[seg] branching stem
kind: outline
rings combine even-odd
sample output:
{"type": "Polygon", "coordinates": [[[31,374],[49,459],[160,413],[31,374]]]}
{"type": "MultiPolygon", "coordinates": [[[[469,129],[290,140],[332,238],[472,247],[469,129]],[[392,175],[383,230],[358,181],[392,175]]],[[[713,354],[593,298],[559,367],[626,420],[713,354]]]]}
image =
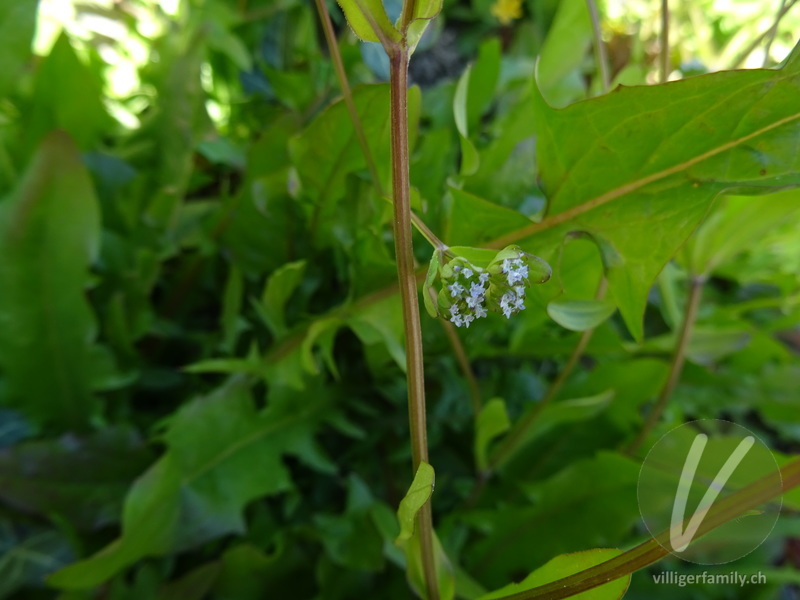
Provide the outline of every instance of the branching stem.
{"type": "MultiPolygon", "coordinates": [[[[410,197],[407,98],[409,54],[407,46],[399,44],[389,49],[390,69],[392,187],[393,193],[395,249],[405,333],[410,432],[414,473],[422,462],[429,462],[428,456],[422,340],[419,305],[412,244],[410,197]]],[[[435,571],[431,506],[429,500],[418,513],[417,520],[423,569],[429,600],[438,600],[438,589],[435,571]]]]}

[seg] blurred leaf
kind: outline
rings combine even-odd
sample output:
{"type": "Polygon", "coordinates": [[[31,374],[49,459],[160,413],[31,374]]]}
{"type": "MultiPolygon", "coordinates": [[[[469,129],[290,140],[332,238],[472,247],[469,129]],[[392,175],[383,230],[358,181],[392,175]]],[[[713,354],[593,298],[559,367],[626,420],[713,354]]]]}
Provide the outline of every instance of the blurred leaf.
{"type": "Polygon", "coordinates": [[[269,278],[263,294],[261,303],[262,315],[275,336],[280,337],[286,333],[285,305],[294,291],[301,282],[306,268],[306,261],[302,260],[287,264],[272,273],[269,278]]]}
{"type": "Polygon", "coordinates": [[[464,176],[471,175],[477,171],[480,163],[478,152],[469,137],[469,129],[468,114],[470,79],[472,66],[468,66],[458,81],[453,102],[453,113],[457,130],[460,136],[461,150],[461,160],[460,175],[464,176]]]}
{"type": "Polygon", "coordinates": [[[558,11],[540,52],[537,72],[538,82],[545,98],[555,106],[563,106],[582,96],[585,88],[582,69],[592,42],[592,27],[589,12],[585,0],[562,0],[558,5],[558,11]]]}
{"type": "Polygon", "coordinates": [[[94,401],[90,389],[92,381],[90,351],[96,330],[95,320],[84,294],[89,282],[89,265],[97,256],[100,232],[99,211],[89,176],[83,168],[72,140],[61,131],[47,137],[15,192],[0,204],[0,290],[0,364],[6,372],[9,401],[34,421],[55,424],[66,429],[85,427],[94,411],[94,401]]]}
{"type": "Polygon", "coordinates": [[[66,33],[61,32],[48,56],[39,65],[35,75],[32,105],[27,109],[25,133],[25,146],[26,154],[33,151],[53,129],[63,129],[70,135],[80,149],[85,150],[96,144],[114,123],[108,114],[102,100],[102,82],[99,76],[79,59],[66,33]]]}
{"type": "Polygon", "coordinates": [[[476,461],[477,466],[479,470],[485,470],[488,463],[487,457],[488,445],[494,438],[508,430],[510,426],[510,422],[507,413],[504,400],[498,398],[494,398],[487,403],[481,410],[477,417],[475,425],[475,440],[474,444],[476,461]]]}
{"type": "Polygon", "coordinates": [[[119,521],[123,498],[132,481],[151,463],[153,456],[135,432],[129,428],[108,428],[84,437],[66,435],[55,441],[48,440],[27,442],[0,452],[0,501],[18,511],[41,517],[59,515],[80,530],[94,530],[119,521]]]}
{"type": "Polygon", "coordinates": [[[43,587],[45,575],[61,567],[72,559],[72,552],[67,539],[58,531],[35,529],[26,534],[18,535],[9,524],[3,523],[0,527],[0,598],[7,598],[23,587],[43,587]]]}
{"type": "MultiPolygon", "coordinates": [[[[489,600],[496,599],[535,588],[590,568],[622,554],[622,550],[612,549],[593,549],[557,556],[533,572],[520,582],[510,584],[500,589],[483,596],[478,600],[489,600]]],[[[631,578],[630,574],[620,578],[569,597],[578,600],[617,600],[623,597],[629,586],[631,578]]]]}
{"type": "Polygon", "coordinates": [[[570,464],[560,472],[543,482],[530,486],[529,494],[536,499],[535,505],[507,506],[500,510],[476,511],[465,517],[485,534],[467,549],[463,556],[470,573],[489,586],[503,585],[521,571],[526,573],[549,560],[555,554],[574,552],[587,547],[612,544],[628,532],[630,527],[639,520],[636,502],[636,487],[640,466],[636,461],[608,452],[602,452],[595,457],[570,464]],[[543,545],[539,540],[549,540],[543,545]]]}
{"type": "Polygon", "coordinates": [[[712,273],[716,268],[750,247],[766,234],[788,220],[794,220],[800,211],[800,193],[796,190],[789,190],[760,197],[731,196],[720,199],[710,214],[690,239],[680,254],[691,273],[700,275],[712,273]]]}
{"type": "Polygon", "coordinates": [[[16,87],[18,80],[31,56],[31,47],[36,27],[38,0],[19,0],[15,2],[7,2],[0,6],[0,97],[7,96],[16,87]]]}
{"type": "Polygon", "coordinates": [[[550,302],[547,307],[548,315],[557,323],[567,329],[574,331],[583,331],[594,328],[606,320],[615,312],[616,308],[612,302],[605,300],[577,300],[557,299],[550,302]]]}
{"type": "Polygon", "coordinates": [[[281,460],[282,455],[301,453],[307,437],[312,435],[324,404],[309,399],[289,414],[279,405],[273,405],[263,413],[257,413],[248,392],[240,386],[226,386],[186,405],[170,419],[165,438],[169,450],[134,484],[124,504],[122,537],[95,555],[59,571],[48,578],[50,584],[63,589],[83,589],[94,587],[141,558],[185,549],[228,533],[243,532],[245,527],[242,510],[253,499],[287,490],[292,486],[288,473],[281,460]],[[254,478],[253,473],[263,474],[254,478]]]}

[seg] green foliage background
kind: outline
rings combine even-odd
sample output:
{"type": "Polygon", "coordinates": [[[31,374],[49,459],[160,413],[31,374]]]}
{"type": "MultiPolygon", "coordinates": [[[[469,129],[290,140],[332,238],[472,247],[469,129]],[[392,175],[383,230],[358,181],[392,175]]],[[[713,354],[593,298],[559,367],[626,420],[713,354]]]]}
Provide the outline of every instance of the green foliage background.
{"type": "MultiPolygon", "coordinates": [[[[23,0],[0,6],[0,598],[200,599],[410,597],[396,511],[411,482],[402,329],[391,235],[391,205],[377,193],[340,92],[314,7],[299,0],[129,0],[96,4],[23,0]]],[[[602,94],[585,0],[532,0],[521,5],[521,18],[501,26],[487,0],[450,0],[421,41],[412,60],[409,96],[414,210],[443,241],[454,246],[520,245],[553,265],[551,282],[531,288],[528,309],[509,322],[497,314],[451,336],[443,323],[423,315],[431,461],[437,473],[433,504],[438,538],[454,569],[457,596],[471,599],[524,578],[558,554],[598,548],[628,548],[646,538],[635,501],[640,458],[665,431],[692,419],[723,418],[742,424],[766,440],[780,461],[800,451],[800,243],[795,222],[800,211],[800,54],[789,54],[800,19],[789,10],[762,48],[778,8],[764,2],[684,3],[672,13],[671,83],[655,86],[658,10],[655,2],[600,3],[614,91],[602,94]],[[660,422],[633,456],[626,452],[669,375],[690,285],[706,280],[680,381],[660,422]],[[510,454],[497,450],[546,397],[548,401],[510,454]],[[760,61],[759,51],[770,68],[692,76],[760,61]],[[579,358],[573,351],[588,328],[595,331],[579,358]],[[497,472],[482,486],[480,473],[489,466],[497,472]],[[471,376],[458,360],[463,346],[471,376]],[[595,299],[605,277],[609,294],[595,299]]],[[[382,189],[389,189],[389,92],[380,47],[357,42],[334,2],[327,3],[382,189]]],[[[791,598],[799,583],[800,496],[794,491],[769,539],[734,569],[766,573],[767,585],[691,587],[692,598],[791,598]]],[[[626,598],[672,598],[677,588],[656,585],[645,571],[633,575],[626,598]]],[[[414,240],[422,278],[431,249],[420,235],[414,240]]],[[[703,571],[672,558],[648,570],[703,571]]]]}

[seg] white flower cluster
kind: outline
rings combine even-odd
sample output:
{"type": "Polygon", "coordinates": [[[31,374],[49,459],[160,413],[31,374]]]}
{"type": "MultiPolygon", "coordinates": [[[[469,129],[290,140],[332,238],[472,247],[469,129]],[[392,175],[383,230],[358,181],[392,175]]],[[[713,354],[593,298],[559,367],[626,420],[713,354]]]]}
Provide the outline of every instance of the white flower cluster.
{"type": "Polygon", "coordinates": [[[502,273],[506,276],[507,284],[511,289],[505,292],[502,296],[500,302],[500,307],[504,315],[508,318],[524,309],[525,291],[528,275],[528,266],[519,258],[512,259],[507,257],[502,263],[502,273]]]}
{"type": "Polygon", "coordinates": [[[475,319],[487,316],[486,295],[489,283],[489,273],[475,267],[471,268],[455,265],[453,269],[455,276],[455,280],[447,286],[452,303],[449,308],[449,320],[458,327],[468,327],[475,319]]]}

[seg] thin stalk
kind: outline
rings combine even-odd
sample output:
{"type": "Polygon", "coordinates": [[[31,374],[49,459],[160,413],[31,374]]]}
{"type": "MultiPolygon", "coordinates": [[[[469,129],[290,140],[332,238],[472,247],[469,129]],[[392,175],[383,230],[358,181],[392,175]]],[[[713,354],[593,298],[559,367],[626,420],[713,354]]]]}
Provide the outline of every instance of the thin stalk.
{"type": "Polygon", "coordinates": [[[630,455],[635,454],[659,420],[679,380],[685,360],[686,353],[696,319],[704,285],[706,280],[705,276],[696,275],[691,278],[690,292],[688,297],[682,326],[672,359],[669,374],[657,400],[650,413],[644,425],[635,439],[625,452],[630,455]]]}
{"type": "Polygon", "coordinates": [[[660,82],[665,83],[668,79],[669,75],[670,57],[669,34],[669,23],[670,19],[669,6],[669,0],[662,0],[661,7],[661,21],[660,52],[660,82]]]}
{"type": "Polygon", "coordinates": [[[778,25],[782,15],[782,12],[786,4],[786,0],[781,0],[778,11],[768,32],[764,49],[764,59],[762,65],[763,69],[767,67],[770,61],[770,54],[771,46],[777,33],[778,25]]]}
{"type": "Polygon", "coordinates": [[[607,93],[610,86],[610,80],[605,47],[603,43],[601,26],[598,8],[595,0],[586,0],[592,24],[595,51],[595,55],[598,71],[601,77],[602,89],[603,93],[607,93]]]}
{"type": "MultiPolygon", "coordinates": [[[[544,397],[526,416],[519,420],[513,429],[503,440],[490,457],[487,471],[489,476],[501,465],[516,453],[527,434],[540,416],[558,394],[583,355],[594,333],[594,329],[589,329],[584,331],[569,357],[566,364],[557,377],[549,387],[544,397]]],[[[607,288],[607,280],[602,277],[595,298],[602,299],[605,295],[607,288]]]]}
{"type": "MultiPolygon", "coordinates": [[[[360,118],[356,109],[340,52],[338,46],[329,12],[324,0],[315,0],[318,12],[332,61],[348,112],[356,133],[357,140],[362,150],[374,187],[379,195],[388,199],[382,185],[373,155],[369,147],[360,118]]],[[[446,245],[430,230],[421,218],[412,212],[411,217],[413,224],[428,242],[436,249],[446,249],[446,245]]]]}
{"type": "Polygon", "coordinates": [[[772,25],[756,37],[732,62],[729,68],[737,68],[763,41],[770,33],[788,11],[796,4],[798,0],[789,0],[778,13],[772,25]]]}
{"type": "MultiPolygon", "coordinates": [[[[407,361],[407,377],[409,408],[409,418],[413,466],[415,474],[421,462],[429,462],[428,457],[422,340],[419,307],[412,243],[407,98],[409,53],[404,44],[389,49],[390,77],[391,146],[395,249],[403,314],[407,361]]],[[[429,600],[439,600],[434,561],[432,516],[430,500],[419,511],[417,518],[423,571],[429,600]]]]}

